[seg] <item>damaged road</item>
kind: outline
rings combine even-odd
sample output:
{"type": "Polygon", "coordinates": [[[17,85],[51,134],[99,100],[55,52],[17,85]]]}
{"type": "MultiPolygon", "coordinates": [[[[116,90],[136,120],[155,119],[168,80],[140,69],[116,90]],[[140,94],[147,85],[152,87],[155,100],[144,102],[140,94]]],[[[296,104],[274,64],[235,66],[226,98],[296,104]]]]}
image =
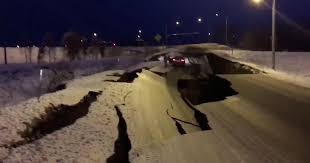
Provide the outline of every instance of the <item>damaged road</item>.
{"type": "Polygon", "coordinates": [[[118,137],[116,141],[115,140],[114,150],[114,154],[110,157],[107,159],[107,163],[129,163],[129,152],[131,149],[131,142],[128,135],[127,130],[127,125],[126,120],[125,120],[121,111],[120,107],[116,106],[115,107],[115,108],[117,115],[119,119],[118,127],[118,137]]]}
{"type": "Polygon", "coordinates": [[[192,73],[184,68],[176,68],[172,71],[162,76],[144,70],[135,81],[135,104],[139,109],[135,118],[140,121],[128,123],[142,133],[144,137],[132,138],[133,153],[138,155],[132,159],[137,163],[154,162],[176,162],[180,163],[197,162],[225,162],[230,163],[249,162],[253,163],[272,162],[290,163],[295,162],[308,163],[310,158],[307,153],[310,145],[307,140],[310,135],[309,107],[310,95],[310,90],[270,78],[259,71],[250,67],[223,59],[213,54],[206,53],[202,55],[208,55],[210,65],[215,73],[203,78],[192,73]],[[145,147],[150,141],[154,144],[160,144],[160,146],[152,145],[145,147]]]}
{"type": "Polygon", "coordinates": [[[79,103],[71,106],[62,104],[55,107],[52,103],[49,107],[45,108],[45,114],[41,114],[39,118],[34,118],[30,123],[24,122],[27,128],[23,131],[18,132],[24,140],[12,143],[4,146],[6,148],[17,148],[24,145],[31,143],[45,136],[63,128],[70,125],[74,124],[76,120],[85,116],[88,114],[90,105],[97,100],[97,97],[102,94],[102,91],[96,92],[90,91],[87,95],[82,98],[79,103]]]}
{"type": "MultiPolygon", "coordinates": [[[[79,103],[70,106],[61,104],[62,105],[54,106],[53,104],[49,104],[52,106],[46,108],[45,110],[45,114],[40,115],[40,117],[38,118],[33,119],[31,123],[25,123],[26,127],[27,126],[25,131],[21,132],[20,131],[21,136],[26,140],[22,144],[31,142],[41,138],[46,135],[61,129],[65,127],[73,124],[76,120],[85,116],[88,114],[90,105],[94,102],[97,101],[97,97],[102,94],[102,91],[98,92],[96,92],[90,91],[87,95],[82,98],[79,103]]],[[[12,146],[16,147],[18,146],[14,145],[12,146]]],[[[21,145],[20,143],[17,144],[21,145]]]]}
{"type": "Polygon", "coordinates": [[[0,116],[1,124],[1,143],[11,144],[12,151],[7,152],[0,147],[0,159],[4,162],[15,162],[26,160],[30,162],[106,162],[110,163],[119,162],[145,163],[170,162],[186,163],[191,162],[233,163],[248,162],[254,163],[269,162],[303,162],[307,163],[310,159],[308,153],[310,145],[307,140],[310,135],[309,108],[310,94],[308,89],[297,87],[265,76],[248,67],[219,58],[210,54],[210,65],[217,74],[210,74],[204,78],[182,68],[173,68],[168,72],[160,73],[156,71],[141,69],[126,73],[112,72],[94,75],[67,84],[65,90],[56,92],[42,97],[40,106],[37,101],[25,104],[25,112],[14,112],[13,108],[22,110],[24,106],[6,109],[0,116]],[[36,109],[42,111],[42,105],[50,107],[42,112],[32,112],[36,109]],[[103,92],[87,92],[90,90],[102,90],[103,92]],[[56,102],[45,102],[56,97],[56,102]],[[13,135],[15,139],[5,139],[13,135]],[[24,140],[18,142],[20,136],[24,140]],[[16,130],[8,130],[10,127],[16,130]],[[22,131],[15,135],[16,131],[22,131]]]}

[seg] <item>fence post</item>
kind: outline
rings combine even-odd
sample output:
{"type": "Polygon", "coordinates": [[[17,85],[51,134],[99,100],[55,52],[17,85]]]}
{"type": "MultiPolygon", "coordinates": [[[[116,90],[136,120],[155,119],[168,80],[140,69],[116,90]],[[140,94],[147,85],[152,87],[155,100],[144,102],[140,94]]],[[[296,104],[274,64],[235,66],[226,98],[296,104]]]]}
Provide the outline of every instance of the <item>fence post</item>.
{"type": "Polygon", "coordinates": [[[7,53],[6,46],[4,46],[4,59],[6,65],[7,63],[7,53]]]}

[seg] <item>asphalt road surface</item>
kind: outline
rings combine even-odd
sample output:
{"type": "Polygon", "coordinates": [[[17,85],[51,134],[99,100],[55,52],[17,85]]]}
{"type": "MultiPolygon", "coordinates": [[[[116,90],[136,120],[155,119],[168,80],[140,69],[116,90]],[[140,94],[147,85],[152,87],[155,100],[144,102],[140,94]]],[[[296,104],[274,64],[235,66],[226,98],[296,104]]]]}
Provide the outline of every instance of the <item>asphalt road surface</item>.
{"type": "MultiPolygon", "coordinates": [[[[238,150],[244,150],[253,158],[258,157],[265,162],[310,162],[310,157],[309,153],[310,145],[309,137],[310,133],[310,90],[292,85],[281,81],[276,80],[264,75],[223,75],[222,77],[232,83],[232,88],[239,94],[222,101],[203,104],[198,106],[199,110],[207,114],[210,121],[210,125],[219,132],[233,139],[237,140],[240,146],[238,150]]],[[[250,159],[245,162],[251,162],[250,159]]]]}
{"type": "Polygon", "coordinates": [[[187,105],[182,99],[176,87],[178,79],[190,79],[180,71],[176,72],[168,73],[167,80],[154,74],[150,75],[142,75],[135,81],[136,87],[136,104],[140,107],[134,122],[129,122],[134,129],[134,133],[141,136],[132,139],[133,149],[133,153],[139,153],[133,160],[137,162],[173,162],[184,163],[193,162],[232,163],[247,162],[251,163],[270,162],[305,163],[310,162],[310,143],[309,139],[310,133],[310,90],[281,81],[273,79],[266,75],[260,74],[245,74],[221,75],[218,77],[226,83],[231,83],[230,89],[235,93],[225,97],[225,99],[210,100],[194,106],[197,110],[206,115],[211,129],[203,131],[198,127],[198,123],[193,111],[189,110],[187,105]],[[186,133],[186,135],[178,130],[173,120],[166,115],[166,110],[170,105],[175,109],[170,109],[170,115],[186,122],[178,121],[186,133]],[[168,82],[168,86],[163,86],[168,82]],[[197,124],[197,126],[189,124],[197,124]],[[145,144],[149,144],[147,148],[145,144]]]}

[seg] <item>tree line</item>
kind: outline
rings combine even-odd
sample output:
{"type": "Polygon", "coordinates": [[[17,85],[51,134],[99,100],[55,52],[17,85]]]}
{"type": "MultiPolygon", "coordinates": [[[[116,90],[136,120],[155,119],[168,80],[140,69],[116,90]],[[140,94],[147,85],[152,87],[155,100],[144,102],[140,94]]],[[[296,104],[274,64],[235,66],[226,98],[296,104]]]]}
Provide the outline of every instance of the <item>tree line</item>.
{"type": "MultiPolygon", "coordinates": [[[[64,52],[65,55],[70,61],[78,59],[82,59],[86,57],[89,57],[94,59],[98,59],[98,57],[104,57],[105,55],[105,50],[106,46],[105,42],[96,35],[92,35],[92,36],[88,38],[76,32],[65,32],[62,38],[62,43],[64,47],[65,53],[64,52]]],[[[56,49],[57,43],[55,37],[52,33],[49,32],[44,35],[42,40],[38,47],[39,47],[39,49],[37,59],[38,63],[41,63],[46,55],[48,55],[49,61],[50,62],[55,62],[56,60],[56,49]]],[[[28,45],[20,45],[26,47],[24,53],[25,53],[26,61],[31,63],[31,59],[32,49],[33,48],[28,45]]],[[[4,49],[4,60],[6,65],[8,63],[7,58],[7,50],[5,46],[4,49]]]]}

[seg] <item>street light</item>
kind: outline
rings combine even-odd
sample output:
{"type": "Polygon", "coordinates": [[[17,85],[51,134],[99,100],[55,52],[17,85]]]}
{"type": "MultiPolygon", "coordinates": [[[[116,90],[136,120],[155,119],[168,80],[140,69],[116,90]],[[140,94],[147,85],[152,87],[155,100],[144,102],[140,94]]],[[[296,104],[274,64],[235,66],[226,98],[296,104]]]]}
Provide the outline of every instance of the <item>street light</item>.
{"type": "Polygon", "coordinates": [[[197,20],[199,24],[200,23],[202,22],[202,18],[198,18],[197,20]]]}
{"type": "Polygon", "coordinates": [[[98,35],[97,33],[93,33],[93,34],[96,38],[98,35]]]}
{"type": "Polygon", "coordinates": [[[260,4],[262,1],[263,0],[251,0],[256,4],[260,4]]]}
{"type": "MultiPolygon", "coordinates": [[[[227,15],[225,18],[225,42],[228,47],[228,24],[229,18],[227,15]]],[[[214,15],[217,17],[221,16],[217,13],[214,15]]],[[[260,1],[258,0],[252,0],[255,1],[260,1]]]]}
{"type": "Polygon", "coordinates": [[[142,30],[137,31],[141,34],[142,32],[142,30]]]}
{"type": "MultiPolygon", "coordinates": [[[[273,0],[272,7],[272,67],[275,71],[276,67],[276,0],[273,0]]],[[[256,4],[260,4],[264,1],[262,0],[251,0],[254,1],[252,2],[256,4]]]]}
{"type": "MultiPolygon", "coordinates": [[[[168,44],[168,36],[169,38],[168,31],[168,25],[166,22],[165,27],[165,42],[167,46],[168,44]]],[[[175,22],[178,27],[180,24],[180,23],[181,22],[177,21],[175,22]]]]}
{"type": "MultiPolygon", "coordinates": [[[[165,27],[165,41],[167,46],[168,44],[168,38],[173,35],[169,35],[168,32],[168,25],[166,22],[165,27]]],[[[198,23],[202,23],[203,22],[203,18],[199,17],[198,16],[197,21],[198,23]]],[[[181,22],[179,21],[177,21],[175,22],[176,26],[180,26],[181,24],[181,22]]],[[[187,34],[197,34],[195,33],[184,33],[187,34]]],[[[196,19],[195,17],[194,20],[196,19]]]]}

